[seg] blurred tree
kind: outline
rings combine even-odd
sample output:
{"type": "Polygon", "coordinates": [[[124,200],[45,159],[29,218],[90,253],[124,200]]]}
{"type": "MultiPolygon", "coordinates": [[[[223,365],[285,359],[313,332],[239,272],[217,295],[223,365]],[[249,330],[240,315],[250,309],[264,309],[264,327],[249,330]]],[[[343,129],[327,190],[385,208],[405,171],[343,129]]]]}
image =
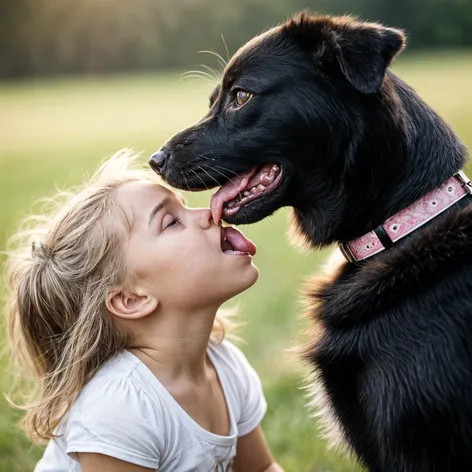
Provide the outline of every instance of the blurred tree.
{"type": "Polygon", "coordinates": [[[31,17],[31,0],[0,0],[0,76],[18,76],[27,75],[32,72],[28,47],[29,43],[33,38],[28,34],[24,20],[31,17]]]}
{"type": "Polygon", "coordinates": [[[0,77],[13,77],[75,73],[101,73],[122,70],[138,70],[174,67],[192,68],[192,64],[210,61],[197,55],[198,50],[213,49],[226,56],[226,47],[221,37],[223,35],[230,54],[249,38],[282,21],[305,7],[319,13],[358,15],[362,18],[405,29],[409,38],[409,49],[439,47],[459,47],[472,46],[472,0],[358,0],[354,3],[350,0],[94,0],[0,0],[0,77]]]}

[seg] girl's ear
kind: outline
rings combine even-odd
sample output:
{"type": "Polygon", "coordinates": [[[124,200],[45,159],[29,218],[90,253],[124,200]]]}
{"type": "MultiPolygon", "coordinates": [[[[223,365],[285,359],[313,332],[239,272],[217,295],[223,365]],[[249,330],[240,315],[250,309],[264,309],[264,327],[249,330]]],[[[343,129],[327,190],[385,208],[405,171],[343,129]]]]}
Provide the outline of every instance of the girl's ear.
{"type": "Polygon", "coordinates": [[[159,302],[155,297],[148,295],[140,295],[122,289],[113,291],[109,294],[106,300],[106,307],[110,313],[123,319],[133,320],[142,318],[151,314],[157,309],[159,302]]]}

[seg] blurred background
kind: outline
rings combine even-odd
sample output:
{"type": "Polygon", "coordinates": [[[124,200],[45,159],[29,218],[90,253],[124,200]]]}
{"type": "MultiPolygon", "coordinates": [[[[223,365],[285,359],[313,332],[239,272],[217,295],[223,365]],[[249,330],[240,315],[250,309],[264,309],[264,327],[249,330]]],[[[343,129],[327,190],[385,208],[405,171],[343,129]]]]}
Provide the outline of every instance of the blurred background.
{"type": "MultiPolygon", "coordinates": [[[[227,58],[251,37],[304,8],[321,13],[358,15],[362,18],[405,29],[408,36],[408,48],[394,65],[394,70],[449,122],[470,148],[472,140],[472,0],[312,0],[66,0],[0,0],[0,251],[5,248],[6,240],[14,231],[18,220],[31,211],[35,200],[52,195],[56,190],[77,183],[90,174],[99,162],[122,147],[130,147],[143,152],[143,161],[171,135],[200,118],[207,108],[209,94],[227,58]]],[[[357,470],[355,464],[326,450],[323,441],[317,438],[316,423],[309,415],[302,386],[305,369],[288,348],[297,345],[303,324],[299,319],[300,285],[308,274],[314,273],[327,255],[326,251],[304,254],[291,245],[287,235],[289,210],[281,210],[272,218],[244,230],[259,245],[255,261],[262,272],[258,284],[238,299],[241,309],[243,349],[262,377],[269,405],[264,427],[275,456],[288,472],[345,472],[357,470]]],[[[0,472],[23,472],[32,470],[42,451],[41,447],[32,447],[16,426],[19,417],[0,396],[0,472]]],[[[1,364],[0,391],[7,392],[12,373],[5,359],[1,364]]],[[[191,205],[208,205],[209,193],[187,196],[191,205]]]]}

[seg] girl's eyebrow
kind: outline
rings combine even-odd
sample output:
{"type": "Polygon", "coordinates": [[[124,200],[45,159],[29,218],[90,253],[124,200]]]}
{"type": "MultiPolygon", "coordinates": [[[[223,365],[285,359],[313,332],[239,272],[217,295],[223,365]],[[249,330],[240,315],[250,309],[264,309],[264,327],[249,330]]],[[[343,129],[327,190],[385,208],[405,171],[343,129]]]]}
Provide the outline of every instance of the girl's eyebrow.
{"type": "Polygon", "coordinates": [[[149,220],[148,223],[148,227],[150,226],[153,220],[157,213],[161,211],[165,206],[169,204],[170,198],[168,197],[166,197],[159,203],[154,207],[150,214],[149,220]]]}

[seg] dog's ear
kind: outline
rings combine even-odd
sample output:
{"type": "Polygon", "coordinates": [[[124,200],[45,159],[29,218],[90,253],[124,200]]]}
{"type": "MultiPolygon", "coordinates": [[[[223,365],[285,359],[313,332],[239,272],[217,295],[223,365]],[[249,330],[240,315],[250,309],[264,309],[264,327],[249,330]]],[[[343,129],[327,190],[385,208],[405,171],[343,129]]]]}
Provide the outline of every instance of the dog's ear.
{"type": "Polygon", "coordinates": [[[333,47],[342,72],[352,85],[361,92],[367,94],[377,93],[380,89],[387,68],[395,57],[403,48],[405,44],[405,37],[400,30],[389,28],[374,24],[353,22],[333,29],[333,47]]]}
{"type": "Polygon", "coordinates": [[[315,56],[322,62],[326,57],[335,59],[347,80],[360,92],[366,94],[373,94],[379,92],[387,68],[395,57],[405,46],[406,38],[402,31],[377,24],[357,21],[350,17],[318,17],[303,13],[291,20],[290,25],[293,31],[298,29],[303,35],[305,44],[308,39],[307,35],[311,36],[311,43],[315,56]]]}

